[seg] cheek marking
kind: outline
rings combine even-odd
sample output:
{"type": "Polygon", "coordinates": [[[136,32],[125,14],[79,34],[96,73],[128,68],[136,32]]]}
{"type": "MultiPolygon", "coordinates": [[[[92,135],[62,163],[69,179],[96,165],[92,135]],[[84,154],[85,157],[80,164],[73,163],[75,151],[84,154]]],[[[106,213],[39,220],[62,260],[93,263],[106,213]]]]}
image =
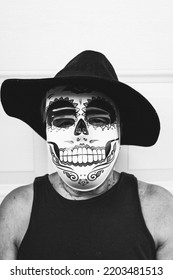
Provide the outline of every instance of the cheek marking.
{"type": "Polygon", "coordinates": [[[59,158],[59,149],[56,143],[52,142],[47,142],[51,145],[52,144],[54,148],[54,150],[58,158],[59,158]]]}

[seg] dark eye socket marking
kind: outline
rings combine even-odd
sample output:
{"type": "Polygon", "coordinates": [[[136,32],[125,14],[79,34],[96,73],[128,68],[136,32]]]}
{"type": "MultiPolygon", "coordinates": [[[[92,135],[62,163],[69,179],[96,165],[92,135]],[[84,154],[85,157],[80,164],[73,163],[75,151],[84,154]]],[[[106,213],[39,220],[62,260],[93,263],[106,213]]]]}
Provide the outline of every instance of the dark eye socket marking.
{"type": "Polygon", "coordinates": [[[66,108],[55,108],[49,111],[47,115],[47,122],[49,126],[52,126],[62,128],[67,128],[71,126],[75,123],[76,112],[74,108],[64,107],[66,108]]]}
{"type": "Polygon", "coordinates": [[[60,119],[56,118],[52,121],[52,125],[55,127],[62,128],[67,128],[71,126],[75,123],[75,120],[71,118],[66,118],[68,117],[62,119],[61,117],[60,119]]]}
{"type": "Polygon", "coordinates": [[[111,123],[111,118],[109,113],[105,110],[95,107],[90,107],[86,108],[86,119],[88,123],[94,126],[103,126],[107,125],[111,123]]]}
{"type": "Polygon", "coordinates": [[[110,119],[110,123],[115,123],[113,122],[117,121],[117,113],[115,107],[109,102],[103,98],[96,98],[92,100],[91,100],[87,106],[86,108],[86,112],[89,112],[89,110],[93,109],[93,108],[98,111],[99,110],[103,110],[101,111],[108,115],[110,119]]]}

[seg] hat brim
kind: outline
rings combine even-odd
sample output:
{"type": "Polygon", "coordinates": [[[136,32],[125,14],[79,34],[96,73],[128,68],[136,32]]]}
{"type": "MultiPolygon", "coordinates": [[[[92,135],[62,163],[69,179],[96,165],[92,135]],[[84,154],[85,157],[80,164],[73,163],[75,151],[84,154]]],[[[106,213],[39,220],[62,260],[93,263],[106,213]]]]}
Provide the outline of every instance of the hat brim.
{"type": "Polygon", "coordinates": [[[46,129],[41,116],[41,105],[42,101],[45,97],[48,90],[59,85],[74,84],[84,84],[92,88],[99,90],[109,96],[117,106],[119,110],[122,125],[121,134],[121,145],[151,146],[155,144],[158,138],[160,130],[160,122],[156,111],[148,100],[138,92],[129,86],[121,82],[108,79],[101,79],[97,77],[75,76],[60,76],[55,78],[35,79],[8,79],[3,82],[1,89],[1,99],[4,110],[9,116],[17,118],[25,122],[37,132],[42,138],[46,139],[46,129]]]}

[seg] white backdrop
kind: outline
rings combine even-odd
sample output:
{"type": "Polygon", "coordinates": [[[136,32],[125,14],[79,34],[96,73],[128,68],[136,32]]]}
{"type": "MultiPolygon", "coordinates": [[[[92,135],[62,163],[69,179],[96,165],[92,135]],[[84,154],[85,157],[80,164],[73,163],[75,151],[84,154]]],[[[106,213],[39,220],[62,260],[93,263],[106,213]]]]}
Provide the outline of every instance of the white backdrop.
{"type": "MultiPolygon", "coordinates": [[[[112,63],[121,81],[125,82],[137,89],[152,102],[160,117],[162,129],[159,140],[155,146],[150,148],[129,147],[125,146],[121,150],[119,161],[116,167],[119,171],[124,171],[135,174],[139,179],[159,184],[173,191],[173,150],[172,146],[173,140],[173,112],[172,108],[173,100],[173,34],[172,30],[173,22],[173,0],[109,0],[105,1],[93,0],[82,1],[78,0],[0,0],[0,82],[7,78],[26,78],[49,77],[53,76],[73,57],[83,50],[90,49],[103,52],[112,63]]],[[[20,121],[7,117],[0,105],[0,128],[1,132],[0,143],[0,199],[14,187],[32,182],[35,177],[51,171],[50,163],[47,159],[47,149],[44,141],[26,125],[20,121]]]]}

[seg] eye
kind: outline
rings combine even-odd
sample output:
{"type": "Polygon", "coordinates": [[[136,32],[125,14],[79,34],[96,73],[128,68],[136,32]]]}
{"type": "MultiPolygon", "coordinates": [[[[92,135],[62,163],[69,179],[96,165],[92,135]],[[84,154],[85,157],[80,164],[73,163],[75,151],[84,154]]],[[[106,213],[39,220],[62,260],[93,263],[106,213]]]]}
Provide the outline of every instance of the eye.
{"type": "Polygon", "coordinates": [[[88,118],[89,125],[90,124],[94,126],[104,126],[110,124],[110,118],[108,117],[92,117],[88,118]]]}
{"type": "Polygon", "coordinates": [[[75,121],[73,120],[75,119],[69,118],[62,118],[64,119],[60,118],[55,118],[52,120],[52,124],[54,127],[63,128],[67,128],[73,125],[75,121]]]}

